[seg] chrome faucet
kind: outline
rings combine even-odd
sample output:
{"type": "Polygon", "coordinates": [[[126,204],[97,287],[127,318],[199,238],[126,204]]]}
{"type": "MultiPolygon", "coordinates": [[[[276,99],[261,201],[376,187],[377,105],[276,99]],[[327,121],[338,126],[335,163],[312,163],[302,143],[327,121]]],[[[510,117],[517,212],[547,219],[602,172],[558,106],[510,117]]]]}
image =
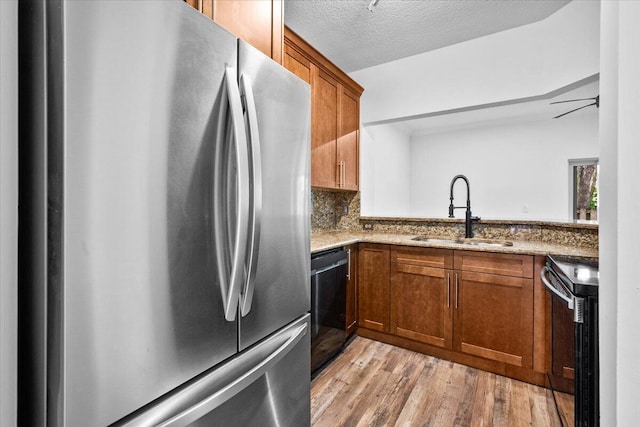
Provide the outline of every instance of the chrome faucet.
{"type": "Polygon", "coordinates": [[[469,238],[473,237],[472,226],[472,221],[479,221],[481,217],[473,217],[471,212],[470,199],[470,191],[469,182],[467,178],[463,175],[457,175],[451,180],[450,192],[449,218],[454,218],[454,209],[466,208],[465,225],[465,238],[469,238]],[[458,179],[462,179],[466,182],[467,194],[466,206],[454,206],[453,202],[454,198],[453,193],[454,184],[458,179]]]}

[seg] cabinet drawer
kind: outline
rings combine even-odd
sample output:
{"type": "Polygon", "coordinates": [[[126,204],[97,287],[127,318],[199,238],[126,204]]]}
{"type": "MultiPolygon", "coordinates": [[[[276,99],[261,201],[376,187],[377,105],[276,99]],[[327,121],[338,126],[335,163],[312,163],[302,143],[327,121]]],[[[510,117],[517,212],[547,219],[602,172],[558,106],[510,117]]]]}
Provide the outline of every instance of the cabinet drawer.
{"type": "Polygon", "coordinates": [[[469,251],[455,251],[454,260],[454,269],[460,271],[474,272],[516,277],[533,278],[533,256],[479,252],[469,251]]]}
{"type": "Polygon", "coordinates": [[[449,269],[453,268],[453,250],[430,248],[419,248],[399,247],[391,251],[391,262],[393,263],[406,264],[432,268],[449,269]]]}

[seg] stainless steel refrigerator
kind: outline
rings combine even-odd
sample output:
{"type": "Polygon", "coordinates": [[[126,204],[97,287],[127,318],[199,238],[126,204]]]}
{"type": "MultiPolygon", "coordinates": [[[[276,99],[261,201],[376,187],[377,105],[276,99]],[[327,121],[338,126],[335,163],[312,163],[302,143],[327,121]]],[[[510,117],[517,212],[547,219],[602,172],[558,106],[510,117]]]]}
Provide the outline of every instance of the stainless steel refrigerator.
{"type": "Polygon", "coordinates": [[[20,126],[19,335],[19,413],[21,425],[76,426],[127,425],[257,425],[300,426],[309,424],[309,252],[310,86],[247,44],[242,42],[181,1],[34,1],[21,2],[19,13],[20,126]]]}

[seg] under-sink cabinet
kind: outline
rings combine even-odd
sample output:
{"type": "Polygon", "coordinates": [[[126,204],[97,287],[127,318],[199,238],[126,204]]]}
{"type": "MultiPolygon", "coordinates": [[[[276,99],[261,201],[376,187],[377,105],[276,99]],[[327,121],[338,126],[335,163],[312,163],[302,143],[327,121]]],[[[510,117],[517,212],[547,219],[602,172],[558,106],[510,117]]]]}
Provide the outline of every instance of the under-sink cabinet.
{"type": "MultiPolygon", "coordinates": [[[[366,244],[361,244],[359,260],[359,335],[379,340],[446,359],[538,384],[545,384],[541,369],[534,369],[534,256],[457,250],[366,244]]],[[[538,328],[544,328],[544,316],[537,316],[538,328]]]]}
{"type": "Polygon", "coordinates": [[[414,249],[400,247],[391,251],[390,304],[390,332],[395,335],[411,339],[442,348],[452,348],[452,339],[453,335],[452,326],[451,270],[453,262],[453,251],[440,249],[414,249]]]}

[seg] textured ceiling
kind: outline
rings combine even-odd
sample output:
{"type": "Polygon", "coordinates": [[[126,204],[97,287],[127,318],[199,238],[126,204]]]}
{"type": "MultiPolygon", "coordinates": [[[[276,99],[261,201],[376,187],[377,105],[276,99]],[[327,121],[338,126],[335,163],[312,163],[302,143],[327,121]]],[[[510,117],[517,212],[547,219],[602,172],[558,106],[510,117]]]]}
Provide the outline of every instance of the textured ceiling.
{"type": "Polygon", "coordinates": [[[317,49],[344,71],[350,72],[450,45],[538,21],[547,17],[565,5],[571,0],[380,0],[372,13],[367,8],[371,0],[285,0],[285,24],[317,49]]]}

